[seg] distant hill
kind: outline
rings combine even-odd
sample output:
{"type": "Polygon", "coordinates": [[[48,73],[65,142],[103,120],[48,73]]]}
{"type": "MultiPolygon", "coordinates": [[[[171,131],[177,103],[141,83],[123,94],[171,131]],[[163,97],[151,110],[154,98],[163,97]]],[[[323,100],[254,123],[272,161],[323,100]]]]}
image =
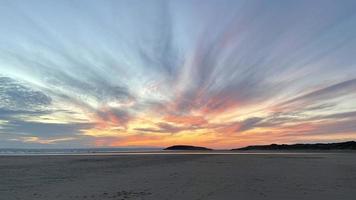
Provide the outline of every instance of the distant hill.
{"type": "Polygon", "coordinates": [[[213,150],[205,147],[194,146],[184,145],[183,145],[173,145],[175,146],[171,146],[164,149],[165,150],[213,150]]]}
{"type": "Polygon", "coordinates": [[[248,146],[243,148],[231,149],[234,150],[356,150],[356,142],[354,141],[347,141],[349,142],[333,143],[326,143],[306,144],[296,144],[288,145],[284,144],[278,145],[279,144],[263,145],[248,146]]]}

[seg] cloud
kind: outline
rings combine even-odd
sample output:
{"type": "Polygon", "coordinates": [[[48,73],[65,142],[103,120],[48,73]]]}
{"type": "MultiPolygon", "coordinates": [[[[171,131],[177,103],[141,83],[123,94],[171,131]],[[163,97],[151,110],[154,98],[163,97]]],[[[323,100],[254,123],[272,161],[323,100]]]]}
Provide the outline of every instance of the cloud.
{"type": "Polygon", "coordinates": [[[310,105],[335,98],[339,98],[342,96],[348,95],[352,94],[356,92],[356,79],[351,79],[334,84],[321,89],[316,90],[303,95],[284,102],[278,105],[277,107],[286,108],[293,105],[297,104],[298,105],[304,105],[302,106],[310,105]]]}
{"type": "Polygon", "coordinates": [[[71,136],[80,135],[82,131],[93,127],[93,124],[81,123],[51,123],[37,122],[25,121],[15,120],[11,120],[1,126],[0,132],[3,133],[11,134],[15,135],[32,136],[46,138],[54,137],[71,136]]]}
{"type": "MultiPolygon", "coordinates": [[[[345,121],[354,119],[356,82],[355,75],[356,23],[354,12],[356,3],[350,1],[339,3],[332,1],[267,3],[256,1],[206,1],[203,7],[199,1],[139,1],[132,3],[121,1],[88,2],[84,5],[73,1],[50,2],[40,1],[25,3],[15,0],[0,7],[0,25],[3,29],[0,39],[0,123],[3,138],[11,139],[10,134],[20,140],[14,142],[28,141],[43,143],[55,143],[66,138],[77,138],[65,143],[85,141],[94,136],[96,140],[103,138],[125,142],[125,137],[141,133],[130,139],[159,143],[159,134],[164,142],[180,136],[184,139],[194,136],[199,142],[204,136],[209,140],[229,144],[249,137],[254,138],[253,134],[278,138],[282,131],[310,131],[302,127],[312,128],[318,122],[336,132],[341,130],[339,126],[345,121]]],[[[352,131],[353,126],[345,124],[352,131]]]]}
{"type": "Polygon", "coordinates": [[[319,118],[324,119],[343,119],[356,118],[356,111],[352,111],[348,112],[344,112],[338,113],[327,115],[322,116],[319,118]]]}
{"type": "Polygon", "coordinates": [[[245,120],[242,122],[238,131],[241,132],[252,129],[258,126],[261,121],[263,120],[263,118],[255,117],[251,118],[249,118],[245,120]]]}
{"type": "Polygon", "coordinates": [[[169,115],[167,116],[165,116],[164,119],[165,121],[170,122],[177,124],[190,125],[192,126],[199,125],[207,124],[208,123],[207,120],[203,119],[205,118],[201,116],[193,116],[191,115],[187,116],[169,115]]]}
{"type": "Polygon", "coordinates": [[[168,133],[172,134],[180,132],[186,130],[193,130],[194,128],[195,127],[179,126],[175,126],[168,123],[160,123],[156,124],[157,128],[135,128],[136,131],[152,133],[168,133]]]}
{"type": "Polygon", "coordinates": [[[43,115],[52,113],[51,111],[37,110],[11,110],[3,108],[0,108],[0,119],[12,119],[17,117],[26,116],[41,116],[43,115]]]}
{"type": "Polygon", "coordinates": [[[106,108],[96,111],[94,118],[97,127],[101,128],[118,127],[126,127],[127,123],[132,119],[128,112],[124,110],[113,108],[106,108]]]}
{"type": "Polygon", "coordinates": [[[29,143],[46,144],[53,144],[68,141],[75,140],[75,138],[73,137],[54,138],[52,139],[43,139],[36,137],[30,136],[32,137],[20,137],[20,139],[13,139],[13,141],[20,141],[25,143],[29,143]]]}
{"type": "Polygon", "coordinates": [[[8,77],[0,77],[0,108],[10,110],[27,110],[42,109],[50,105],[53,100],[48,96],[42,92],[34,90],[30,88],[25,86],[21,83],[14,80],[8,77]]]}

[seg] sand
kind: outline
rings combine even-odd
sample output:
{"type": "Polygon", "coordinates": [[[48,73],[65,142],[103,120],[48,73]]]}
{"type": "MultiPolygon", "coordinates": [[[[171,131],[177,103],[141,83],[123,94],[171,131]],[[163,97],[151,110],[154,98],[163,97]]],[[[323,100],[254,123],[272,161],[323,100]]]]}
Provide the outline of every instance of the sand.
{"type": "Polygon", "coordinates": [[[22,199],[27,200],[38,199],[49,200],[53,199],[64,200],[70,199],[101,200],[110,199],[114,200],[129,199],[170,200],[232,200],[287,199],[310,200],[314,199],[347,200],[355,200],[356,192],[356,153],[335,153],[333,154],[291,154],[273,155],[269,154],[257,155],[126,155],[104,156],[4,156],[0,157],[0,200],[14,200],[22,199]]]}

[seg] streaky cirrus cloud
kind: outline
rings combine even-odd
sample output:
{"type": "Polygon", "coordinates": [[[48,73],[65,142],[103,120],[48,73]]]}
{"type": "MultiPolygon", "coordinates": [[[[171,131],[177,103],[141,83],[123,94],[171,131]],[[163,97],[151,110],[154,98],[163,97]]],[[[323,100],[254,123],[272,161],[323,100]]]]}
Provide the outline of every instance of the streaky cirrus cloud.
{"type": "Polygon", "coordinates": [[[237,0],[207,1],[196,0],[108,1],[100,2],[91,0],[59,1],[34,0],[30,3],[17,0],[4,0],[0,7],[0,145],[13,147],[36,146],[64,147],[73,146],[163,146],[180,143],[222,148],[236,147],[251,144],[351,140],[356,138],[355,118],[356,84],[356,2],[349,0],[338,2],[332,0],[302,1],[273,0],[269,2],[237,0]]]}

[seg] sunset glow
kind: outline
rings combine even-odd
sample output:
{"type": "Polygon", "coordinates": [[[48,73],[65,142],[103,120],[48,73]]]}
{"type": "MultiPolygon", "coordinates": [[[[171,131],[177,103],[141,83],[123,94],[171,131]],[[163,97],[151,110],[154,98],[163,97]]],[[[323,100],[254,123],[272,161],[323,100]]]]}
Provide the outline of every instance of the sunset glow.
{"type": "Polygon", "coordinates": [[[50,1],[40,0],[28,1],[4,0],[0,7],[0,146],[5,147],[163,147],[176,144],[198,145],[221,149],[239,147],[254,144],[343,141],[356,140],[356,1],[258,1],[200,0],[106,1],[50,1]]]}

